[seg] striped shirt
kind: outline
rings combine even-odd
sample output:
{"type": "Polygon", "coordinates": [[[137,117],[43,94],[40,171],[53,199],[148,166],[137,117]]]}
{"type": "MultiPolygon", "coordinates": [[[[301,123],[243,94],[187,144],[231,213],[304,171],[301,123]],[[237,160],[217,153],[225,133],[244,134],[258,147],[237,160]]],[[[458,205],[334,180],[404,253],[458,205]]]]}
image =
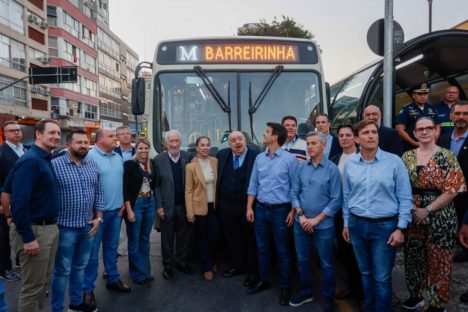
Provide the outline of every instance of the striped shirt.
{"type": "Polygon", "coordinates": [[[282,148],[283,149],[294,155],[299,162],[300,164],[304,161],[309,159],[309,156],[307,155],[306,148],[306,141],[303,140],[296,136],[292,141],[283,145],[282,148]]]}
{"type": "Polygon", "coordinates": [[[68,153],[52,160],[52,166],[58,182],[60,206],[57,223],[62,226],[74,228],[82,228],[86,226],[87,222],[93,220],[93,210],[100,211],[104,210],[103,197],[103,189],[99,172],[97,165],[94,161],[87,159],[82,160],[80,166],[70,159],[68,153]]]}

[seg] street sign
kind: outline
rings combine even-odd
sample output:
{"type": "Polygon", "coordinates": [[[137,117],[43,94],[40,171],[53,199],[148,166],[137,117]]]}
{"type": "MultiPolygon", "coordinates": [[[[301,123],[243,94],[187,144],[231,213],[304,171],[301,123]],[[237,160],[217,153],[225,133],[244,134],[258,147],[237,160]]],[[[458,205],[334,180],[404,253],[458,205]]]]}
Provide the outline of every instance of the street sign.
{"type": "Polygon", "coordinates": [[[29,84],[47,84],[68,83],[72,83],[77,82],[77,66],[66,66],[62,67],[29,67],[29,84]]]}
{"type": "MultiPolygon", "coordinates": [[[[377,55],[384,56],[384,19],[379,19],[372,24],[369,29],[367,33],[367,41],[370,49],[377,55]]],[[[393,50],[395,54],[403,45],[404,41],[404,34],[403,30],[401,26],[397,21],[393,21],[393,50]]]]}

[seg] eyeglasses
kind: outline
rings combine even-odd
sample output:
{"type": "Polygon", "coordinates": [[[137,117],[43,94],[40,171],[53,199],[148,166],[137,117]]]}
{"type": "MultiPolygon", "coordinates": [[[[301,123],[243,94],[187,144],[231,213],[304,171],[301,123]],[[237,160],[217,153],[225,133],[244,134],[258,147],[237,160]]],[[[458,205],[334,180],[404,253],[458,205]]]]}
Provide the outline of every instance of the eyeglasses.
{"type": "Polygon", "coordinates": [[[18,133],[22,131],[21,129],[8,129],[10,130],[5,130],[5,132],[14,133],[18,133]]]}
{"type": "Polygon", "coordinates": [[[418,133],[423,133],[425,131],[429,133],[434,131],[435,130],[435,126],[429,126],[427,127],[423,127],[417,128],[414,130],[418,133]]]}

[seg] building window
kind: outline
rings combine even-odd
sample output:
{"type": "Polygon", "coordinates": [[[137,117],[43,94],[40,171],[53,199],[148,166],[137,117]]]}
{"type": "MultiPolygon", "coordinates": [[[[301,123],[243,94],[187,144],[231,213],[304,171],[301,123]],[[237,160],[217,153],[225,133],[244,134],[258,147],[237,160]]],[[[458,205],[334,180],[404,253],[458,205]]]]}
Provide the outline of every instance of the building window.
{"type": "MultiPolygon", "coordinates": [[[[26,82],[22,81],[0,92],[0,104],[14,106],[20,106],[27,107],[27,91],[26,82]]],[[[0,75],[0,88],[4,86],[13,82],[15,80],[8,77],[0,75]]]]}
{"type": "Polygon", "coordinates": [[[46,54],[40,51],[30,47],[29,50],[29,58],[32,59],[33,59],[39,62],[43,62],[46,63],[46,54]]]}
{"type": "Polygon", "coordinates": [[[53,6],[47,6],[47,20],[49,25],[52,26],[57,26],[57,8],[53,6]]]}
{"type": "Polygon", "coordinates": [[[119,77],[118,62],[117,60],[105,53],[101,51],[100,50],[98,55],[99,59],[99,69],[105,71],[109,74],[111,74],[115,76],[115,77],[119,77]]]}
{"type": "Polygon", "coordinates": [[[77,78],[77,82],[75,83],[64,83],[60,84],[60,88],[68,89],[69,90],[79,93],[81,93],[81,76],[78,75],[77,78]]]}
{"type": "Polygon", "coordinates": [[[82,25],[81,38],[83,42],[94,49],[95,47],[95,36],[86,26],[82,25]]]}
{"type": "Polygon", "coordinates": [[[116,118],[121,119],[122,117],[121,108],[121,104],[117,103],[114,102],[104,98],[100,98],[100,115],[103,116],[116,118]]]}
{"type": "Polygon", "coordinates": [[[80,32],[79,22],[76,20],[70,15],[64,11],[63,12],[63,29],[65,30],[74,36],[78,38],[79,38],[79,30],[80,32]]]}
{"type": "Polygon", "coordinates": [[[58,57],[58,38],[56,37],[50,36],[48,37],[49,51],[49,55],[58,57]]]}
{"type": "Polygon", "coordinates": [[[86,78],[84,78],[84,88],[83,93],[86,95],[94,97],[97,97],[97,84],[96,82],[86,78]]]}
{"type": "Polygon", "coordinates": [[[63,42],[65,42],[64,55],[64,59],[68,60],[70,62],[75,64],[79,64],[78,61],[79,61],[78,58],[79,51],[75,46],[70,43],[66,41],[63,42]]]}
{"type": "Polygon", "coordinates": [[[18,70],[26,73],[26,62],[25,47],[22,43],[0,34],[0,65],[18,70]]]}
{"type": "Polygon", "coordinates": [[[95,74],[97,73],[96,68],[96,59],[90,55],[84,52],[83,53],[83,60],[81,66],[83,68],[95,74]]]}
{"type": "Polygon", "coordinates": [[[119,82],[113,79],[107,77],[103,75],[99,75],[99,88],[100,92],[102,92],[106,94],[120,99],[121,95],[121,86],[119,82]]]}
{"type": "Polygon", "coordinates": [[[0,0],[0,23],[5,25],[14,30],[24,35],[23,7],[23,6],[12,0],[0,0]]]}
{"type": "Polygon", "coordinates": [[[98,119],[98,107],[93,105],[83,103],[84,111],[84,117],[85,119],[96,120],[98,119]]]}

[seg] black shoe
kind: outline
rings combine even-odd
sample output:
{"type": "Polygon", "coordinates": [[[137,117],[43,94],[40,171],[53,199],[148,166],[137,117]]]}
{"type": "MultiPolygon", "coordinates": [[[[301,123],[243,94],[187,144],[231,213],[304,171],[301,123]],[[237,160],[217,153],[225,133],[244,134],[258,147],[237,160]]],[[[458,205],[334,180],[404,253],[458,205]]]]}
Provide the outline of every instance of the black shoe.
{"type": "Polygon", "coordinates": [[[454,256],[453,261],[457,263],[467,262],[468,260],[468,251],[467,251],[464,249],[458,253],[454,256]]]}
{"type": "Polygon", "coordinates": [[[135,284],[143,286],[149,284],[151,281],[147,279],[145,279],[138,281],[134,281],[135,284]]]}
{"type": "Polygon", "coordinates": [[[424,299],[422,298],[415,297],[411,297],[403,303],[402,308],[408,310],[413,311],[419,308],[424,306],[424,299]]]}
{"type": "Polygon", "coordinates": [[[289,302],[291,298],[291,295],[290,288],[282,288],[280,293],[279,304],[285,306],[285,305],[289,305],[289,302]]]}
{"type": "Polygon", "coordinates": [[[163,277],[165,280],[169,280],[173,278],[173,272],[172,268],[165,268],[163,272],[163,277]]]}
{"type": "Polygon", "coordinates": [[[257,274],[251,273],[250,272],[245,280],[244,279],[243,285],[250,288],[252,287],[258,282],[258,278],[257,274]]]}
{"type": "Polygon", "coordinates": [[[261,292],[270,288],[270,283],[265,281],[258,281],[257,283],[250,288],[247,292],[249,294],[255,294],[261,292]]]}
{"type": "Polygon", "coordinates": [[[83,303],[88,306],[96,306],[96,303],[94,293],[93,291],[89,292],[84,292],[83,295],[83,303]]]}
{"type": "Polygon", "coordinates": [[[6,269],[6,270],[1,272],[0,274],[0,278],[1,278],[6,281],[15,281],[20,280],[20,275],[14,271],[10,269],[6,269]]]}
{"type": "Polygon", "coordinates": [[[468,291],[464,293],[460,296],[460,302],[467,303],[468,303],[468,291]]]}
{"type": "Polygon", "coordinates": [[[153,277],[155,276],[151,276],[151,275],[147,277],[144,279],[150,282],[153,282],[155,278],[153,277]]]}
{"type": "Polygon", "coordinates": [[[177,264],[176,267],[177,270],[186,274],[187,275],[193,275],[194,273],[193,269],[189,266],[187,265],[183,265],[177,264]]]}
{"type": "Polygon", "coordinates": [[[231,267],[223,272],[223,277],[225,278],[229,278],[245,273],[233,267],[231,267]]]}
{"type": "Polygon", "coordinates": [[[96,306],[88,305],[83,302],[79,305],[69,305],[68,312],[97,312],[98,310],[96,306]]]}
{"type": "Polygon", "coordinates": [[[106,284],[106,288],[110,290],[113,290],[118,292],[127,293],[131,291],[131,287],[130,287],[124,283],[120,280],[117,281],[117,282],[110,284],[106,284]]]}

